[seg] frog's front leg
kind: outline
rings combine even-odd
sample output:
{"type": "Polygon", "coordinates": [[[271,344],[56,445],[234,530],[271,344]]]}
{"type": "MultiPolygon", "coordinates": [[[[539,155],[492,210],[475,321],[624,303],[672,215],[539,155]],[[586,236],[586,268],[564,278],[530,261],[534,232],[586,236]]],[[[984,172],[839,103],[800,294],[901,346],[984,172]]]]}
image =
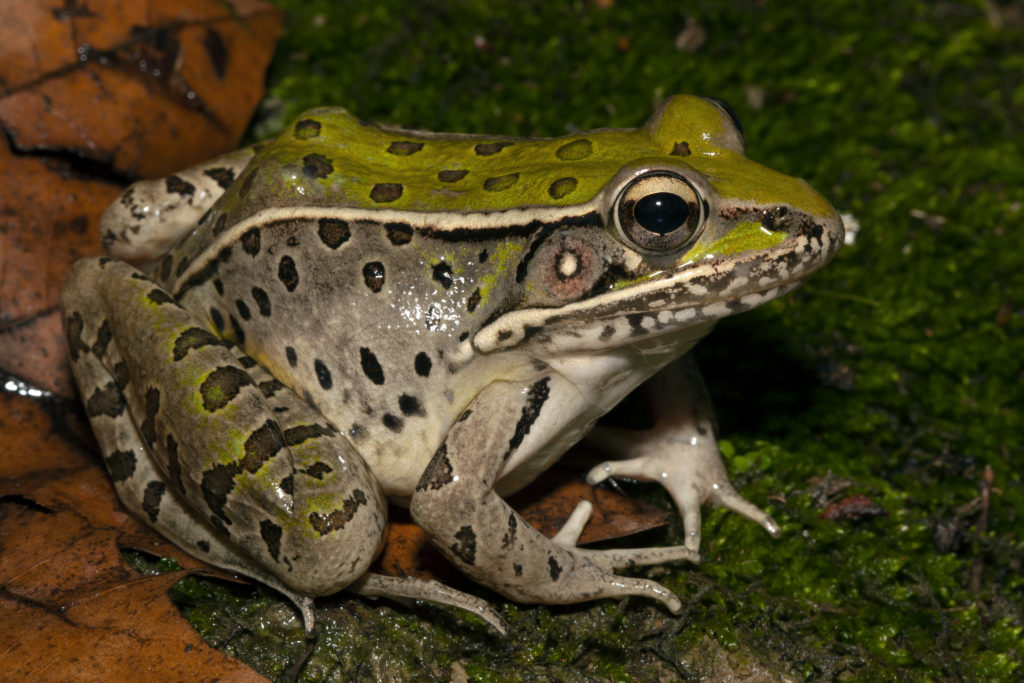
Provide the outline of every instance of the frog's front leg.
{"type": "Polygon", "coordinates": [[[680,600],[670,591],[654,581],[618,576],[612,571],[632,565],[652,564],[681,559],[696,561],[698,555],[683,547],[597,551],[576,548],[574,533],[561,534],[549,540],[522,519],[494,490],[496,478],[509,458],[528,456],[519,450],[537,449],[564,427],[564,416],[554,395],[559,391],[576,391],[556,374],[531,383],[495,382],[482,391],[452,427],[424,473],[412,497],[410,509],[415,520],[430,534],[433,542],[445,556],[470,577],[517,601],[534,603],[565,604],[606,597],[640,595],[658,599],[674,612],[680,609],[680,600]]]}
{"type": "Polygon", "coordinates": [[[661,482],[669,492],[683,516],[687,547],[697,552],[701,539],[701,505],[708,500],[734,511],[758,523],[775,537],[781,533],[779,527],[768,514],[739,495],[729,481],[717,444],[713,414],[707,391],[690,353],[670,364],[648,381],[642,388],[656,424],[650,430],[644,431],[599,427],[588,434],[588,443],[627,459],[607,461],[592,468],[587,475],[587,482],[593,485],[612,477],[661,482]]]}
{"type": "Polygon", "coordinates": [[[278,588],[300,605],[308,629],[312,628],[311,596],[332,594],[360,578],[378,552],[386,519],[385,501],[374,477],[353,447],[321,414],[263,370],[241,350],[213,335],[161,288],[130,265],[111,259],[86,259],[75,263],[62,297],[62,308],[74,374],[118,495],[130,510],[189,552],[278,588]]]}
{"type": "Polygon", "coordinates": [[[138,264],[154,261],[163,256],[186,235],[191,232],[214,203],[239,176],[254,154],[252,146],[225,154],[161,179],[139,181],[127,188],[105,211],[100,222],[100,235],[106,251],[114,257],[138,264]]]}

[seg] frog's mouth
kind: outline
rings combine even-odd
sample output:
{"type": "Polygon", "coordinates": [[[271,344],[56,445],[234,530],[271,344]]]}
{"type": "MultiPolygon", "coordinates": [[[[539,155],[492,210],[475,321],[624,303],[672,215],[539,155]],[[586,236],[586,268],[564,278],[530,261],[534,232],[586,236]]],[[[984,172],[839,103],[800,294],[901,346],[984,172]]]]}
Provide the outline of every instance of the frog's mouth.
{"type": "Polygon", "coordinates": [[[513,311],[499,317],[477,334],[471,342],[477,351],[484,353],[514,347],[528,340],[552,351],[603,349],[635,343],[639,338],[657,336],[704,324],[751,309],[795,289],[810,275],[828,262],[843,243],[844,232],[841,219],[834,211],[824,217],[791,211],[785,239],[773,247],[685,263],[623,289],[609,291],[557,308],[536,308],[513,311]]]}

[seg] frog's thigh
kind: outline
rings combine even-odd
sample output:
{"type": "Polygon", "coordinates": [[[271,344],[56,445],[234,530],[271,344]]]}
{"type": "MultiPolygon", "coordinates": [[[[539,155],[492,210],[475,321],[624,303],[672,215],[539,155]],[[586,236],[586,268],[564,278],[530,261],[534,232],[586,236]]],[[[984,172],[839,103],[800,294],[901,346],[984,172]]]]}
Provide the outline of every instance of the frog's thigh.
{"type": "Polygon", "coordinates": [[[433,542],[444,555],[469,576],[511,598],[524,602],[563,604],[613,596],[643,595],[663,601],[672,610],[680,609],[678,598],[655,582],[615,575],[611,570],[634,562],[643,563],[693,557],[686,549],[670,548],[647,551],[589,551],[551,541],[527,523],[492,489],[504,462],[532,440],[530,432],[547,432],[559,424],[558,411],[536,387],[553,379],[545,378],[531,385],[497,381],[484,390],[451,428],[443,445],[435,454],[412,497],[410,509],[415,520],[429,533],[433,542]]]}
{"type": "Polygon", "coordinates": [[[87,259],[75,264],[65,289],[62,304],[73,369],[117,490],[128,507],[191,552],[197,548],[217,564],[286,588],[288,595],[321,595],[335,592],[361,576],[377,553],[386,519],[385,504],[377,483],[362,459],[330,423],[241,352],[224,344],[153,282],[127,264],[108,259],[87,259]]]}

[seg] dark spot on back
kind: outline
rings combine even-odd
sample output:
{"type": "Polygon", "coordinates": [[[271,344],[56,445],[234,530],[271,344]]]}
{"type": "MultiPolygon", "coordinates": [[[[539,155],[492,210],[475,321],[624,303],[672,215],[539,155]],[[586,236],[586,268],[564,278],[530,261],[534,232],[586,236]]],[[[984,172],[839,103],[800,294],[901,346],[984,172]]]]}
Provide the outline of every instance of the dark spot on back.
{"type": "Polygon", "coordinates": [[[281,257],[278,270],[278,278],[284,285],[289,292],[294,291],[298,284],[299,277],[295,262],[290,256],[285,255],[281,257]]]}
{"type": "Polygon", "coordinates": [[[387,413],[382,418],[383,425],[389,430],[397,433],[402,431],[403,425],[403,421],[400,417],[387,413]]]}
{"type": "Polygon", "coordinates": [[[690,156],[691,152],[690,148],[687,142],[681,141],[674,144],[673,148],[670,152],[670,155],[682,157],[690,156]]]}
{"type": "Polygon", "coordinates": [[[557,158],[564,161],[574,161],[583,159],[589,156],[593,153],[593,146],[590,140],[584,139],[578,139],[567,143],[558,148],[555,153],[557,158]]]}
{"type": "Polygon", "coordinates": [[[236,307],[242,319],[247,321],[251,319],[251,313],[249,308],[247,304],[241,299],[237,299],[235,303],[236,303],[236,307]]]}
{"type": "Polygon", "coordinates": [[[467,311],[472,312],[476,309],[481,299],[480,288],[476,288],[467,301],[467,311]]]}
{"type": "Polygon", "coordinates": [[[381,291],[385,282],[385,270],[384,265],[380,262],[369,262],[364,265],[363,270],[364,281],[367,287],[372,291],[376,293],[381,291]]]}
{"type": "Polygon", "coordinates": [[[443,288],[447,290],[452,285],[453,279],[451,268],[443,260],[433,266],[432,272],[432,276],[434,280],[441,284],[443,288]]]}
{"type": "Polygon", "coordinates": [[[296,367],[297,363],[297,355],[295,349],[291,346],[285,346],[285,352],[287,361],[292,368],[296,367]]]}
{"type": "Polygon", "coordinates": [[[333,249],[335,249],[345,242],[350,238],[350,230],[347,222],[339,219],[325,218],[321,218],[318,223],[318,236],[325,245],[333,249]]]}
{"type": "Polygon", "coordinates": [[[387,236],[390,242],[395,245],[403,245],[408,243],[412,240],[413,232],[412,227],[406,224],[398,223],[390,223],[385,226],[387,236]]]}
{"type": "Polygon", "coordinates": [[[299,139],[308,139],[318,137],[321,131],[321,123],[315,120],[309,119],[304,119],[297,122],[294,127],[294,136],[299,139]]]}
{"type": "Polygon", "coordinates": [[[415,371],[420,376],[425,377],[429,376],[432,366],[432,362],[429,356],[424,352],[419,352],[416,356],[414,362],[415,371]]]}
{"type": "Polygon", "coordinates": [[[501,176],[487,178],[483,184],[483,189],[487,191],[502,191],[510,188],[514,186],[518,179],[519,173],[512,173],[501,176]]]}
{"type": "Polygon", "coordinates": [[[261,246],[261,233],[259,228],[253,227],[246,231],[241,238],[241,243],[243,251],[251,256],[255,256],[259,253],[261,246]]]}
{"type": "Polygon", "coordinates": [[[560,199],[565,197],[571,193],[576,189],[578,182],[575,178],[569,177],[563,177],[552,182],[548,189],[548,194],[554,199],[560,199]]]}
{"type": "Polygon", "coordinates": [[[421,416],[425,415],[425,412],[417,398],[407,394],[402,394],[398,400],[399,407],[403,415],[408,416],[421,416]]]}
{"type": "Polygon", "coordinates": [[[503,149],[512,145],[512,142],[492,142],[490,143],[480,143],[474,146],[475,153],[480,156],[488,156],[493,155],[499,152],[503,149]]]}
{"type": "Polygon", "coordinates": [[[251,291],[251,295],[256,304],[261,315],[266,317],[271,315],[271,305],[269,297],[265,291],[258,287],[253,287],[251,291]]]}
{"type": "Polygon", "coordinates": [[[438,172],[437,176],[439,181],[445,183],[454,183],[464,178],[470,172],[467,170],[443,170],[438,172]]]}
{"type": "Polygon", "coordinates": [[[387,149],[387,152],[394,155],[403,156],[409,156],[419,151],[424,147],[424,143],[420,142],[406,141],[392,141],[387,149]]]}
{"type": "Polygon", "coordinates": [[[400,198],[403,192],[403,185],[396,183],[378,183],[373,186],[370,193],[370,198],[377,203],[387,203],[392,202],[400,198]]]}
{"type": "Polygon", "coordinates": [[[322,179],[327,177],[334,171],[332,161],[322,154],[316,153],[312,153],[303,157],[303,172],[309,179],[322,179]]]}
{"type": "Polygon", "coordinates": [[[375,355],[371,350],[363,346],[360,350],[360,361],[364,374],[375,384],[380,385],[384,384],[385,380],[384,374],[381,366],[375,355]]]}
{"type": "Polygon", "coordinates": [[[317,378],[320,385],[324,390],[328,390],[332,388],[333,384],[333,380],[330,371],[321,359],[315,359],[314,363],[314,367],[317,378]]]}

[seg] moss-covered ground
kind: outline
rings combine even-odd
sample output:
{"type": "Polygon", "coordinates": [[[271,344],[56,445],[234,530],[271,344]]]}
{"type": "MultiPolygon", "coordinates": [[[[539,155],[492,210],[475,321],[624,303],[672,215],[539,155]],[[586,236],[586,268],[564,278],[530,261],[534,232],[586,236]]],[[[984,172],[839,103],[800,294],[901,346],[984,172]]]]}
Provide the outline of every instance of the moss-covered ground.
{"type": "MultiPolygon", "coordinates": [[[[854,242],[799,292],[721,324],[697,351],[720,416],[728,467],[746,497],[769,508],[785,532],[777,541],[735,515],[709,510],[703,528],[706,563],[650,571],[682,597],[686,609],[678,619],[642,599],[553,608],[509,605],[490,592],[512,629],[504,640],[454,611],[344,599],[320,605],[321,637],[299,677],[310,680],[677,680],[765,672],[773,680],[1020,680],[1024,675],[1024,497],[1020,473],[1024,450],[1024,15],[1018,3],[914,0],[799,2],[437,2],[279,0],[290,21],[269,76],[270,93],[254,126],[253,138],[270,135],[306,107],[338,103],[367,118],[421,129],[545,136],[598,127],[640,125],[660,98],[678,92],[712,95],[729,101],[744,121],[750,158],[807,180],[860,225],[854,242]]],[[[274,595],[188,580],[178,596],[203,634],[272,677],[284,677],[305,646],[293,609],[274,595]]],[[[679,523],[631,543],[678,543],[679,523]]],[[[632,485],[628,491],[670,505],[662,493],[632,485]]]]}

